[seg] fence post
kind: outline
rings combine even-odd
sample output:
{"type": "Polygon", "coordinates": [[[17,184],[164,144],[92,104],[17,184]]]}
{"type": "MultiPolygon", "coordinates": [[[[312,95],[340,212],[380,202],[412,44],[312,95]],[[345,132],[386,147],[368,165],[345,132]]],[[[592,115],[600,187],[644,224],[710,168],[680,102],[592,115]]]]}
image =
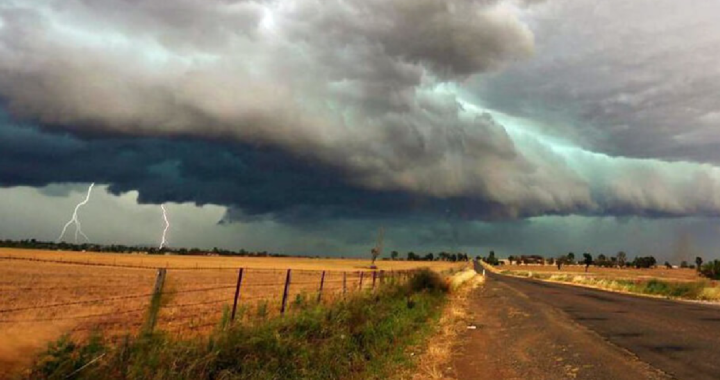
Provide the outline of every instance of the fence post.
{"type": "Polygon", "coordinates": [[[347,281],[347,272],[343,272],[343,298],[345,298],[347,290],[347,285],[346,287],[347,281]]]}
{"type": "Polygon", "coordinates": [[[377,271],[373,271],[372,288],[374,291],[376,282],[377,275],[377,271]]]}
{"type": "Polygon", "coordinates": [[[380,277],[380,285],[382,286],[384,284],[385,276],[385,271],[383,270],[381,270],[379,275],[380,277]]]}
{"type": "Polygon", "coordinates": [[[325,277],[326,271],[322,271],[320,285],[317,298],[317,302],[319,303],[321,302],[322,292],[323,290],[325,277]]]}
{"type": "Polygon", "coordinates": [[[281,309],[281,315],[283,315],[285,311],[289,289],[290,282],[291,278],[291,269],[288,269],[287,271],[285,284],[283,294],[281,309]]]}
{"type": "Polygon", "coordinates": [[[359,290],[362,290],[363,282],[364,272],[361,271],[360,274],[359,286],[359,290]]]}
{"type": "Polygon", "coordinates": [[[166,268],[159,268],[157,273],[147,317],[146,321],[146,325],[144,329],[144,333],[150,333],[153,331],[157,321],[157,317],[161,304],[161,297],[164,284],[166,276],[166,268]]]}
{"type": "Polygon", "coordinates": [[[243,279],[243,275],[244,269],[240,267],[239,271],[236,287],[233,306],[231,316],[231,324],[234,320],[236,315],[237,306],[240,294],[242,279],[243,279]]]}

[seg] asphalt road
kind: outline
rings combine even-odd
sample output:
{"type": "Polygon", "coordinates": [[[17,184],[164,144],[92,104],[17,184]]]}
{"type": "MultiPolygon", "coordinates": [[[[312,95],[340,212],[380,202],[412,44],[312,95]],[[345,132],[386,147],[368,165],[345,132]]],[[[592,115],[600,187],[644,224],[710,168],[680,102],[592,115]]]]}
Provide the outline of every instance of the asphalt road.
{"type": "MultiPolygon", "coordinates": [[[[595,368],[599,372],[594,374],[589,370],[587,378],[628,375],[628,370],[619,368],[610,375],[601,373],[601,368],[615,365],[611,354],[604,358],[600,355],[593,356],[593,351],[613,347],[625,352],[618,355],[624,359],[634,356],[637,362],[677,379],[720,379],[720,306],[658,299],[614,293],[579,287],[511,277],[489,273],[484,294],[479,294],[476,307],[486,309],[495,307],[515,310],[526,314],[526,321],[546,318],[550,324],[566,319],[587,333],[595,336],[594,343],[579,341],[588,337],[582,332],[566,332],[562,335],[570,335],[569,344],[573,345],[573,334],[582,336],[575,341],[574,350],[587,365],[577,372],[582,375],[583,368],[595,368]],[[589,344],[590,353],[584,352],[589,344]]],[[[546,340],[565,339],[548,331],[542,331],[546,340]]],[[[651,372],[629,376],[639,378],[652,378],[651,372]]],[[[496,322],[500,329],[509,323],[507,319],[496,322]]],[[[489,316],[493,310],[485,310],[485,317],[489,316]]]]}

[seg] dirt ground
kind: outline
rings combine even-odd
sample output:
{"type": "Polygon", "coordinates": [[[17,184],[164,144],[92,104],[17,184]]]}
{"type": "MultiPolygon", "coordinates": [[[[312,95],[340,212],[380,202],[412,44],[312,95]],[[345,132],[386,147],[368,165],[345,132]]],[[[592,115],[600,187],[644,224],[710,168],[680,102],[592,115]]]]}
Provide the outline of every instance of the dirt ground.
{"type": "Polygon", "coordinates": [[[625,269],[615,268],[606,268],[591,266],[585,274],[585,265],[564,265],[560,271],[553,265],[503,265],[496,268],[502,270],[542,272],[585,275],[618,279],[644,279],[657,278],[673,280],[683,280],[688,281],[701,279],[696,270],[687,268],[683,269],[667,269],[664,267],[659,267],[651,269],[641,269],[629,268],[625,269]]]}

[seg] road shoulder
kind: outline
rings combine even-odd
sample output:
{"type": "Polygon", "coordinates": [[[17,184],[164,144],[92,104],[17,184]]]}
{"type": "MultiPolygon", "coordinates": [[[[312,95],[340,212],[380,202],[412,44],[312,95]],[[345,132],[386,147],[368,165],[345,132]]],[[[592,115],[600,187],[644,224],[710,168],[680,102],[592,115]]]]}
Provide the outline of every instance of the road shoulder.
{"type": "Polygon", "coordinates": [[[454,365],[457,379],[653,379],[665,379],[669,377],[639,360],[629,352],[613,345],[573,321],[561,311],[544,304],[533,301],[531,297],[503,283],[489,278],[484,287],[473,290],[469,300],[469,319],[476,329],[468,331],[459,341],[454,358],[454,365]]]}

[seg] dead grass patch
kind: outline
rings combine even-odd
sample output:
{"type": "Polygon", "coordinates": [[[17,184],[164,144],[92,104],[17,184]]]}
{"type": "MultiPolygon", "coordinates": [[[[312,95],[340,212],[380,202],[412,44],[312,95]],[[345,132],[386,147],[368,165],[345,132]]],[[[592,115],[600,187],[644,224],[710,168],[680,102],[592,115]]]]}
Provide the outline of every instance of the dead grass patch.
{"type": "Polygon", "coordinates": [[[451,286],[451,293],[447,304],[439,320],[436,333],[427,340],[427,345],[417,358],[415,371],[400,374],[399,379],[418,380],[454,380],[455,376],[452,364],[452,356],[459,336],[467,330],[467,323],[469,296],[472,290],[484,284],[484,277],[477,274],[471,268],[455,275],[449,279],[451,286]]]}

